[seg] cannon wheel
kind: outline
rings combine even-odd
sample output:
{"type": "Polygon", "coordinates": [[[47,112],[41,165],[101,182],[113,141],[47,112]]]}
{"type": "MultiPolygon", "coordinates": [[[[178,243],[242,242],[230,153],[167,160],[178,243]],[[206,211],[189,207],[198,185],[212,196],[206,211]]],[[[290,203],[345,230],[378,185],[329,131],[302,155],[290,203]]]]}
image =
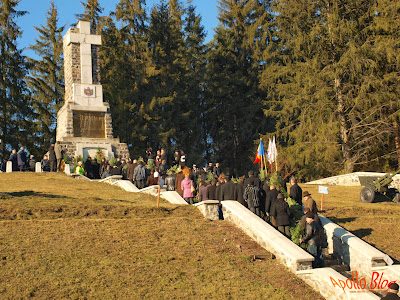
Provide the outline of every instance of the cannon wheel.
{"type": "Polygon", "coordinates": [[[360,200],[365,203],[371,203],[374,201],[375,197],[375,192],[372,187],[368,186],[366,186],[362,188],[360,195],[360,200]]]}

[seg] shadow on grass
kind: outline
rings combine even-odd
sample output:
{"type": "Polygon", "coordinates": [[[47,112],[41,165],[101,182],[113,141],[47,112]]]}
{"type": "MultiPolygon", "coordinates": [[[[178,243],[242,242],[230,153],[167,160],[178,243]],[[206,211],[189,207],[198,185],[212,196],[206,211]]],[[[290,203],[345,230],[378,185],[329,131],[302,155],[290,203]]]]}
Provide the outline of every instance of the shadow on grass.
{"type": "Polygon", "coordinates": [[[370,235],[372,233],[373,229],[371,228],[364,228],[360,229],[352,231],[352,233],[360,238],[363,238],[370,235]]]}
{"type": "Polygon", "coordinates": [[[70,197],[58,195],[48,194],[39,192],[31,191],[20,191],[22,192],[17,192],[5,193],[8,195],[14,197],[29,197],[33,196],[38,197],[56,199],[63,199],[70,198],[70,197]]]}
{"type": "Polygon", "coordinates": [[[330,219],[335,223],[339,223],[342,224],[355,221],[357,219],[356,217],[352,217],[342,218],[331,217],[330,219]]]}

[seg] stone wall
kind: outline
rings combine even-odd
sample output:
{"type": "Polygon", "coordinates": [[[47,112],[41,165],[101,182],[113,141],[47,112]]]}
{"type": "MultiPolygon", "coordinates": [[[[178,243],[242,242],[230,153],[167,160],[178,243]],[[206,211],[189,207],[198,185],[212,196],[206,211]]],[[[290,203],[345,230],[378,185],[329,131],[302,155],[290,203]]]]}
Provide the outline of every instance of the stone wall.
{"type": "Polygon", "coordinates": [[[70,107],[70,106],[71,105],[66,103],[59,111],[57,115],[57,123],[56,134],[57,140],[63,140],[64,138],[73,137],[73,113],[70,107]]]}
{"type": "Polygon", "coordinates": [[[113,134],[112,119],[111,114],[109,110],[109,108],[107,112],[105,115],[105,134],[106,138],[113,138],[113,134]]]}
{"type": "Polygon", "coordinates": [[[195,205],[202,213],[206,218],[213,220],[219,220],[218,207],[219,201],[215,200],[207,200],[200,202],[195,204],[195,205]]]}
{"type": "Polygon", "coordinates": [[[350,266],[350,269],[356,271],[370,281],[371,275],[374,268],[387,266],[386,261],[392,260],[384,253],[373,247],[353,234],[321,215],[319,215],[328,239],[328,248],[330,253],[340,258],[346,264],[350,266]]]}
{"type": "MultiPolygon", "coordinates": [[[[357,172],[341,175],[325,178],[309,182],[306,184],[321,185],[328,185],[349,186],[361,186],[359,177],[371,177],[373,176],[378,177],[382,177],[387,173],[364,172],[357,172]]],[[[388,187],[393,188],[400,189],[400,174],[394,176],[392,184],[388,187]]]]}
{"type": "MultiPolygon", "coordinates": [[[[64,40],[63,48],[64,54],[64,69],[65,91],[65,103],[73,103],[73,83],[81,83],[81,77],[80,54],[80,44],[70,43],[68,46],[65,38],[64,40]]],[[[79,28],[70,28],[67,32],[75,33],[79,33],[79,28]]]]}
{"type": "Polygon", "coordinates": [[[100,47],[96,45],[92,45],[91,47],[92,57],[92,78],[93,84],[101,84],[100,67],[100,47]]]}

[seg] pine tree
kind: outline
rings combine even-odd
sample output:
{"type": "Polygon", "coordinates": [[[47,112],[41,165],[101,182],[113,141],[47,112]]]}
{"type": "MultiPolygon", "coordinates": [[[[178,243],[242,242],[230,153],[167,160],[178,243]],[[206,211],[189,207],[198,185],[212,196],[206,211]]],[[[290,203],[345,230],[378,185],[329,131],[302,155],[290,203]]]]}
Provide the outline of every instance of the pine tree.
{"type": "Polygon", "coordinates": [[[18,148],[18,144],[26,145],[31,152],[33,148],[32,133],[29,131],[32,114],[30,102],[27,96],[26,85],[24,80],[27,70],[26,58],[22,54],[22,50],[18,50],[17,39],[21,36],[22,32],[16,23],[17,18],[26,14],[26,11],[21,11],[15,10],[20,0],[0,0],[0,137],[3,142],[2,154],[4,155],[4,146],[9,145],[14,148],[18,148]]]}
{"type": "Polygon", "coordinates": [[[58,13],[53,0],[47,14],[47,18],[46,25],[41,25],[35,28],[39,35],[34,45],[30,47],[39,57],[39,59],[30,59],[31,70],[27,82],[30,89],[34,109],[37,115],[35,126],[36,135],[38,139],[36,143],[44,153],[51,141],[56,139],[55,133],[57,113],[63,103],[64,95],[63,64],[63,50],[62,33],[64,26],[58,27],[58,13]]]}
{"type": "Polygon", "coordinates": [[[90,21],[91,26],[91,30],[93,33],[97,33],[97,34],[101,32],[101,23],[104,18],[101,15],[104,9],[100,6],[99,1],[100,0],[87,0],[87,2],[85,2],[81,1],[81,5],[82,5],[84,9],[84,13],[82,14],[76,14],[76,16],[79,20],[86,21],[90,21]]]}
{"type": "Polygon", "coordinates": [[[187,123],[187,119],[189,107],[186,106],[187,102],[184,96],[184,54],[185,50],[182,14],[183,16],[183,9],[178,1],[172,0],[167,3],[163,1],[152,9],[150,17],[149,38],[149,42],[153,61],[155,68],[155,75],[149,78],[149,85],[153,88],[152,95],[147,104],[145,104],[148,116],[152,121],[147,130],[147,134],[150,144],[154,147],[163,147],[171,151],[174,147],[185,148],[183,140],[176,138],[185,132],[190,133],[190,127],[187,123]]]}
{"type": "Polygon", "coordinates": [[[185,75],[186,80],[183,81],[184,86],[184,97],[186,100],[186,107],[190,109],[185,121],[190,127],[190,131],[183,131],[177,139],[185,143],[184,148],[186,152],[190,153],[190,157],[197,163],[204,163],[210,159],[208,152],[208,137],[206,125],[207,116],[206,111],[206,106],[204,94],[206,67],[206,47],[204,43],[205,35],[204,28],[201,24],[201,17],[196,12],[196,8],[190,4],[186,11],[184,23],[185,45],[186,50],[184,55],[185,75]],[[206,152],[206,157],[203,156],[206,152]]]}
{"type": "Polygon", "coordinates": [[[219,19],[220,23],[216,30],[214,39],[211,43],[208,58],[207,85],[207,104],[208,128],[214,147],[213,151],[218,154],[215,159],[221,161],[223,166],[229,166],[230,171],[242,175],[251,166],[255,150],[253,146],[255,141],[258,137],[258,132],[265,132],[266,126],[263,116],[262,107],[263,93],[259,86],[261,70],[259,57],[267,35],[263,26],[270,19],[269,2],[265,1],[232,1],[224,0],[219,2],[220,8],[219,19]]]}
{"type": "Polygon", "coordinates": [[[147,142],[146,129],[150,121],[146,116],[144,104],[150,96],[147,78],[154,73],[147,41],[148,37],[148,31],[146,23],[147,19],[145,8],[145,2],[142,0],[121,0],[116,7],[116,11],[113,15],[123,26],[119,30],[111,20],[104,29],[103,34],[104,45],[101,55],[103,59],[102,72],[103,83],[105,87],[105,98],[111,105],[111,110],[113,117],[114,132],[124,141],[131,145],[130,149],[134,153],[141,153],[148,147],[147,142]]]}

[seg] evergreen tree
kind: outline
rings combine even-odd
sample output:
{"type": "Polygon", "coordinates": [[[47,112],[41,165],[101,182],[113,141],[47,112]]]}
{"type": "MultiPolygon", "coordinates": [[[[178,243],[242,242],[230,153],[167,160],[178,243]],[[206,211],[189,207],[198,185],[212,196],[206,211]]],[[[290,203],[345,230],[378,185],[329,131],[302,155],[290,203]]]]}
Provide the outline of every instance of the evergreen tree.
{"type": "Polygon", "coordinates": [[[187,103],[186,107],[189,108],[186,118],[185,123],[190,125],[191,131],[183,130],[177,139],[185,142],[184,149],[189,153],[192,160],[199,164],[204,163],[210,159],[208,151],[209,147],[208,136],[206,124],[207,117],[206,110],[206,106],[204,94],[206,67],[206,47],[204,44],[205,35],[204,28],[201,24],[201,17],[196,12],[196,8],[190,4],[186,11],[184,23],[185,45],[186,50],[184,57],[185,72],[184,89],[184,97],[187,103]]]}
{"type": "Polygon", "coordinates": [[[84,13],[82,14],[77,14],[76,16],[79,20],[86,21],[90,21],[91,27],[91,31],[98,34],[101,32],[101,22],[104,18],[101,15],[104,9],[100,6],[99,1],[100,0],[87,0],[87,2],[85,2],[81,1],[81,5],[82,5],[84,9],[84,13]]]}
{"type": "Polygon", "coordinates": [[[269,1],[234,1],[224,0],[219,2],[220,8],[219,18],[220,24],[216,30],[214,39],[211,43],[208,58],[207,85],[207,104],[208,128],[214,147],[213,151],[217,154],[215,158],[220,161],[222,165],[229,166],[230,171],[239,174],[244,174],[253,163],[255,150],[253,146],[255,141],[258,137],[258,132],[265,132],[266,126],[262,110],[262,101],[265,96],[259,85],[261,70],[259,57],[267,35],[263,26],[270,20],[269,1]]]}
{"type": "Polygon", "coordinates": [[[103,59],[102,72],[103,83],[105,87],[105,98],[111,105],[111,110],[113,117],[114,132],[124,141],[131,145],[130,150],[134,153],[141,153],[148,147],[147,142],[146,129],[150,121],[147,117],[144,104],[150,96],[150,89],[147,78],[154,73],[147,41],[148,37],[148,31],[146,23],[147,19],[145,8],[145,2],[142,0],[121,0],[116,7],[116,12],[113,14],[122,25],[122,29],[118,29],[111,19],[103,32],[104,45],[101,55],[103,59]]]}
{"type": "Polygon", "coordinates": [[[185,132],[190,134],[190,124],[186,123],[190,108],[186,104],[188,103],[184,96],[184,87],[183,83],[185,66],[184,61],[185,46],[184,42],[183,25],[182,14],[183,16],[183,9],[177,1],[171,0],[167,3],[163,1],[158,5],[153,7],[150,17],[149,38],[149,44],[155,69],[155,75],[149,78],[149,85],[152,89],[152,96],[145,105],[149,117],[152,121],[147,129],[147,133],[149,144],[155,147],[164,147],[171,151],[174,147],[185,148],[184,140],[177,138],[185,132]]]}
{"type": "Polygon", "coordinates": [[[36,135],[39,139],[35,142],[44,153],[53,139],[55,142],[55,132],[57,116],[58,111],[62,105],[64,97],[63,62],[63,50],[62,33],[64,26],[58,27],[58,13],[53,1],[47,13],[47,18],[46,25],[41,25],[35,28],[39,35],[34,45],[30,47],[41,59],[30,59],[31,69],[27,82],[30,89],[34,109],[37,115],[37,119],[35,123],[35,129],[36,135]]]}
{"type": "Polygon", "coordinates": [[[20,0],[0,0],[0,137],[3,142],[3,148],[1,152],[4,153],[4,145],[10,145],[14,148],[18,148],[18,144],[26,145],[31,152],[33,148],[32,132],[29,132],[30,124],[32,117],[31,105],[26,93],[26,85],[24,80],[27,70],[26,58],[22,54],[22,50],[18,50],[17,39],[21,36],[22,32],[16,23],[17,18],[26,14],[28,12],[15,10],[20,0]]]}

